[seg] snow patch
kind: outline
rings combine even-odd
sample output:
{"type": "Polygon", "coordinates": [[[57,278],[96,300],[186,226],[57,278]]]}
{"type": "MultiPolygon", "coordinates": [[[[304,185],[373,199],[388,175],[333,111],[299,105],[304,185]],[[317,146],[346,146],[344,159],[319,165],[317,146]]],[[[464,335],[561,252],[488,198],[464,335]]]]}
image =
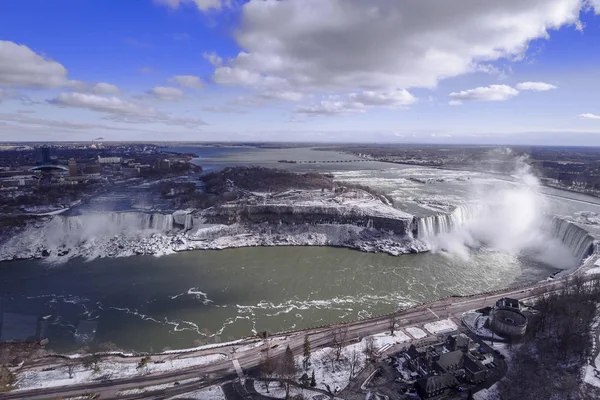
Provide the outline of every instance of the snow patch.
{"type": "Polygon", "coordinates": [[[220,386],[210,387],[190,392],[180,395],[169,398],[169,400],[182,399],[187,399],[210,400],[227,400],[220,386]]]}
{"type": "Polygon", "coordinates": [[[432,334],[444,333],[454,331],[458,329],[455,323],[449,319],[443,319],[445,320],[440,320],[425,324],[423,328],[432,334]]]}
{"type": "Polygon", "coordinates": [[[417,327],[409,327],[404,330],[414,338],[416,339],[420,339],[424,338],[428,336],[423,330],[417,327]]]}

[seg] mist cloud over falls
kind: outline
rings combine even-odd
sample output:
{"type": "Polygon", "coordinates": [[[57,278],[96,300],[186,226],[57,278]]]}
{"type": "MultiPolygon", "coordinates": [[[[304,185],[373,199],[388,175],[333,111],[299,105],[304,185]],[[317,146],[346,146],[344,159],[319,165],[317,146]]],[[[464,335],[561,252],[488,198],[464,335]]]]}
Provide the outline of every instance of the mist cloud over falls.
{"type": "Polygon", "coordinates": [[[514,165],[512,179],[502,180],[494,178],[493,183],[473,183],[469,203],[458,208],[450,215],[452,229],[437,229],[437,232],[428,232],[420,236],[428,243],[433,251],[445,252],[450,256],[469,258],[471,251],[483,247],[515,255],[524,255],[559,268],[570,268],[578,261],[569,248],[551,233],[551,221],[548,201],[540,190],[540,183],[525,158],[512,156],[509,150],[505,150],[506,162],[514,165]]]}

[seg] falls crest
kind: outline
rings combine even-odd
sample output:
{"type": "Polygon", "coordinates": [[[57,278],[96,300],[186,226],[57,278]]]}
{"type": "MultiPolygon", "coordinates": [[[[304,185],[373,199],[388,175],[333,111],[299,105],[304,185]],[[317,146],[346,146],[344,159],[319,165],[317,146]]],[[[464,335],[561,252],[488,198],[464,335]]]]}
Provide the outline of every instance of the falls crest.
{"type": "Polygon", "coordinates": [[[596,251],[595,238],[588,231],[576,224],[567,220],[557,217],[552,217],[550,227],[551,234],[554,238],[558,239],[569,248],[574,257],[581,261],[582,260],[591,254],[596,251]]]}

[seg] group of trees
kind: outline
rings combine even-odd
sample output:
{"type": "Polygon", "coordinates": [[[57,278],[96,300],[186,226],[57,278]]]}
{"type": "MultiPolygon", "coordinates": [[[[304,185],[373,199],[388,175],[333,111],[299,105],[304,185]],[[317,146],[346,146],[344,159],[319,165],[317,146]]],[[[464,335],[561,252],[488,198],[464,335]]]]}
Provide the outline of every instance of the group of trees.
{"type": "Polygon", "coordinates": [[[260,167],[234,167],[232,168],[227,168],[219,172],[215,172],[205,175],[202,180],[208,193],[222,194],[230,189],[230,182],[234,183],[236,187],[249,191],[272,192],[284,191],[290,189],[334,189],[334,176],[330,174],[310,173],[301,174],[279,169],[275,169],[260,167]]]}
{"type": "MultiPolygon", "coordinates": [[[[276,355],[271,354],[271,347],[267,345],[259,366],[259,374],[266,391],[269,392],[270,382],[277,382],[286,389],[286,399],[289,395],[290,384],[295,384],[295,377],[302,372],[299,382],[302,387],[316,387],[317,383],[313,366],[311,343],[308,336],[305,336],[300,369],[296,365],[293,352],[288,345],[284,353],[276,355]]],[[[354,345],[351,350],[343,349],[357,339],[349,336],[347,326],[341,325],[332,330],[331,346],[322,353],[321,359],[314,361],[322,364],[324,369],[334,372],[340,368],[347,368],[349,373],[348,380],[352,380],[356,375],[362,364],[375,361],[376,357],[376,348],[374,338],[370,336],[365,338],[363,347],[358,349],[354,345]]],[[[331,388],[326,385],[329,392],[334,393],[331,388]]]]}
{"type": "Polygon", "coordinates": [[[530,316],[527,333],[514,352],[506,378],[499,383],[498,397],[503,400],[537,398],[577,399],[596,398],[581,391],[581,378],[580,371],[590,354],[592,340],[591,325],[598,312],[597,308],[600,301],[600,278],[587,282],[578,274],[560,291],[541,295],[533,306],[538,312],[530,316]]]}
{"type": "Polygon", "coordinates": [[[297,371],[294,355],[290,347],[288,345],[283,355],[271,356],[268,345],[260,365],[260,374],[265,386],[266,391],[269,392],[269,386],[272,380],[278,381],[281,386],[285,388],[286,395],[286,399],[289,398],[290,386],[290,382],[294,381],[297,371]]]}

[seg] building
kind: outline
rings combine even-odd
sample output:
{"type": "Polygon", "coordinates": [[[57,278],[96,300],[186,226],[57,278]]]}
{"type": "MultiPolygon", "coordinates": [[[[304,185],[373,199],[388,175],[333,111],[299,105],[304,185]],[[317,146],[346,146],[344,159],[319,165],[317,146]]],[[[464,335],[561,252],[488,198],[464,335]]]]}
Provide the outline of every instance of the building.
{"type": "Polygon", "coordinates": [[[496,303],[496,307],[498,308],[513,309],[519,311],[520,311],[520,304],[518,300],[509,298],[500,298],[496,303]]]}
{"type": "Polygon", "coordinates": [[[433,367],[436,371],[443,373],[448,372],[453,372],[463,367],[463,357],[465,353],[460,350],[456,350],[439,355],[438,359],[434,362],[433,367]]]}
{"type": "Polygon", "coordinates": [[[450,347],[453,351],[460,350],[464,352],[472,351],[475,347],[475,342],[469,337],[463,333],[453,336],[448,337],[448,343],[450,347]]]}
{"type": "Polygon", "coordinates": [[[99,175],[100,173],[100,165],[98,164],[88,164],[90,165],[86,165],[84,169],[84,173],[87,175],[99,175]]]}
{"type": "Polygon", "coordinates": [[[38,147],[36,150],[36,164],[39,165],[46,165],[51,163],[50,149],[47,145],[42,147],[38,147]]]}
{"type": "Polygon", "coordinates": [[[167,159],[157,160],[157,168],[165,170],[171,168],[171,161],[167,159]]]}
{"type": "Polygon", "coordinates": [[[415,386],[419,395],[423,398],[429,398],[434,397],[440,395],[444,393],[449,389],[454,387],[458,385],[456,378],[450,373],[444,373],[446,374],[431,376],[420,379],[416,382],[415,386]]]}
{"type": "Polygon", "coordinates": [[[479,360],[471,354],[466,353],[464,357],[463,361],[465,373],[465,379],[470,382],[476,384],[483,382],[490,374],[491,370],[487,367],[479,360]]]}
{"type": "Polygon", "coordinates": [[[74,158],[70,158],[68,163],[69,175],[69,176],[73,177],[78,175],[78,167],[75,159],[74,158]]]}
{"type": "Polygon", "coordinates": [[[526,316],[520,312],[520,304],[518,300],[507,298],[502,298],[497,301],[495,306],[490,315],[491,328],[494,333],[504,337],[513,338],[522,337],[526,331],[528,320],[526,316]]]}
{"type": "Polygon", "coordinates": [[[98,160],[99,164],[119,164],[122,162],[122,158],[120,157],[104,157],[98,156],[98,160]]]}

